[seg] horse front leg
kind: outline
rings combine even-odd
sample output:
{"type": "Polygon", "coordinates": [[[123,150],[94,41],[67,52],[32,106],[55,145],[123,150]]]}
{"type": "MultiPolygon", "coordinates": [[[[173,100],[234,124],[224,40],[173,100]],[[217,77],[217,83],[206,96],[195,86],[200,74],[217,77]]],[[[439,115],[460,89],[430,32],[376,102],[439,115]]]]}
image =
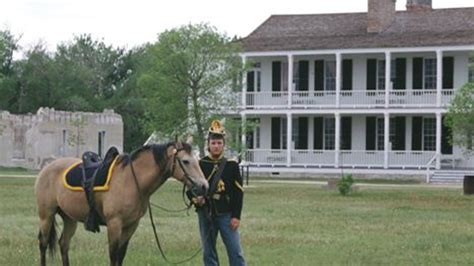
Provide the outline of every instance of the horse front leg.
{"type": "Polygon", "coordinates": [[[139,223],[137,221],[136,223],[122,230],[122,238],[120,242],[119,255],[119,265],[122,265],[126,254],[129,242],[132,236],[136,230],[138,226],[139,223]]]}
{"type": "Polygon", "coordinates": [[[109,250],[110,266],[119,266],[121,265],[120,260],[120,242],[122,235],[122,221],[119,219],[113,219],[108,221],[107,222],[107,229],[109,246],[109,250]]]}

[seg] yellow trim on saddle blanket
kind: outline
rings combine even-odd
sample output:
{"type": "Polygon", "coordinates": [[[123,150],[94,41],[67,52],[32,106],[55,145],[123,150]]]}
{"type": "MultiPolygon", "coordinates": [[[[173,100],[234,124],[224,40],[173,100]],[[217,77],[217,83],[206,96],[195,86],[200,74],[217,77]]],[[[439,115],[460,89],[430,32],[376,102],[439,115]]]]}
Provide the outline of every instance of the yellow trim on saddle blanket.
{"type": "MultiPolygon", "coordinates": [[[[113,161],[108,171],[105,184],[102,186],[94,186],[93,191],[105,191],[109,190],[109,185],[112,175],[112,173],[116,163],[119,156],[116,156],[116,157],[113,161]]],[[[82,161],[78,161],[66,169],[63,174],[63,183],[65,187],[71,190],[76,191],[84,191],[82,187],[74,187],[69,185],[66,181],[66,176],[69,171],[78,165],[82,163],[82,161]]]]}

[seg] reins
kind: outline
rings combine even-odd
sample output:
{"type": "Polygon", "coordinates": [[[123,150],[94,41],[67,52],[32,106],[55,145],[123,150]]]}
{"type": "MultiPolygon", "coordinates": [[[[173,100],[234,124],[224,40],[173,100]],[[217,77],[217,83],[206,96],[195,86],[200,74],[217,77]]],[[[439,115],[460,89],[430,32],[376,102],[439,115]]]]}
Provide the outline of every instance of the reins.
{"type": "MultiPolygon", "coordinates": [[[[159,250],[161,255],[168,264],[178,265],[192,260],[202,251],[202,247],[198,248],[193,255],[188,258],[181,261],[175,262],[170,261],[165,254],[162,247],[160,242],[158,236],[155,223],[153,217],[152,210],[151,206],[153,206],[169,212],[179,212],[190,209],[192,205],[186,203],[185,198],[185,185],[184,183],[182,192],[183,198],[186,208],[179,210],[170,210],[155,204],[153,204],[149,199],[148,204],[148,208],[150,220],[154,234],[155,239],[159,250]]],[[[175,156],[183,149],[178,149],[174,155],[172,169],[170,174],[174,173],[176,162],[177,161],[183,172],[186,179],[192,183],[190,184],[196,185],[196,183],[192,180],[190,176],[186,171],[180,159],[175,156]]],[[[134,181],[138,191],[138,195],[141,200],[141,193],[136,174],[133,165],[133,161],[131,161],[130,164],[132,175],[134,177],[134,181]]],[[[166,172],[162,176],[162,177],[168,172],[166,172]]]]}

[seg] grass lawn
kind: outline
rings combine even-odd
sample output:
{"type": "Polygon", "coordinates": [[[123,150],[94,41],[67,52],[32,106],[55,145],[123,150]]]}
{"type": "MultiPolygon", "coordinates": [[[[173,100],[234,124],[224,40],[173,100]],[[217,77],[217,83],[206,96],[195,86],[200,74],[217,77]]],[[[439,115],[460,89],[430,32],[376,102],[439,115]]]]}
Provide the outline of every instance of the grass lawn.
{"type": "MultiPolygon", "coordinates": [[[[351,196],[343,197],[335,191],[327,191],[316,185],[251,183],[245,193],[241,232],[243,248],[248,265],[474,265],[474,197],[462,196],[461,189],[446,188],[394,187],[361,188],[351,196]]],[[[0,177],[0,265],[39,265],[39,254],[36,237],[38,220],[33,192],[34,179],[0,177]]],[[[154,214],[162,244],[169,258],[175,262],[190,257],[199,246],[197,218],[193,210],[188,216],[184,213],[168,213],[155,209],[154,214]]],[[[108,265],[107,242],[104,226],[99,234],[88,233],[80,225],[72,242],[70,257],[72,265],[108,265]]],[[[166,264],[157,251],[148,216],[146,214],[130,243],[124,265],[151,265],[166,264]]],[[[172,209],[182,208],[181,187],[177,182],[167,182],[155,195],[153,202],[172,209]]],[[[227,266],[225,251],[220,241],[218,246],[221,262],[227,266]]],[[[200,255],[185,265],[202,265],[200,255]]],[[[58,253],[53,265],[61,265],[58,253]]]]}

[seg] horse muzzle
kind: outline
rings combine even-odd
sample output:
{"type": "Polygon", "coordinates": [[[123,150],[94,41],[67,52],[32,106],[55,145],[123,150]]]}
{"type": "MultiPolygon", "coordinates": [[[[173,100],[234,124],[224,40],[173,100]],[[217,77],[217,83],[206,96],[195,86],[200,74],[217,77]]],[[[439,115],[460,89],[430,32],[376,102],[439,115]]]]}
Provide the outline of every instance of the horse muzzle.
{"type": "Polygon", "coordinates": [[[189,189],[191,192],[193,196],[203,196],[207,195],[208,188],[208,184],[201,184],[193,182],[190,189],[189,189]]]}

